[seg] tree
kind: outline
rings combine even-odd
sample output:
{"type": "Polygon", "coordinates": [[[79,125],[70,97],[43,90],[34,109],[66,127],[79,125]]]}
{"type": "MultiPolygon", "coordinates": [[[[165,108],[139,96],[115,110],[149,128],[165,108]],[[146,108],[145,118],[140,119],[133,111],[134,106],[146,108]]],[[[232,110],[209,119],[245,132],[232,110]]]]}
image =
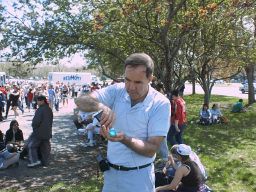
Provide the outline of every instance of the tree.
{"type": "Polygon", "coordinates": [[[255,67],[256,53],[256,46],[255,42],[256,32],[256,19],[255,10],[256,2],[254,1],[248,0],[246,1],[235,1],[237,2],[233,5],[238,11],[239,12],[239,16],[236,23],[238,27],[236,37],[237,35],[237,44],[235,44],[235,49],[237,53],[237,58],[242,64],[246,73],[247,78],[248,82],[248,104],[251,104],[255,102],[255,93],[253,84],[254,80],[255,67]]]}

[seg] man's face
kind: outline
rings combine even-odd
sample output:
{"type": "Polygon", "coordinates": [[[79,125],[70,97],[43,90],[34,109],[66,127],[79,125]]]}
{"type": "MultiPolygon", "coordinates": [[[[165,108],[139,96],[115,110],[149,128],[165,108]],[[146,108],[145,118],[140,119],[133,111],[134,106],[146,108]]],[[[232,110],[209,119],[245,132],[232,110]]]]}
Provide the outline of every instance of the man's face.
{"type": "Polygon", "coordinates": [[[148,85],[152,78],[152,74],[148,79],[146,76],[146,67],[141,65],[134,67],[132,67],[128,65],[125,70],[125,86],[128,93],[131,98],[131,100],[136,101],[138,101],[144,98],[148,92],[148,85]]]}

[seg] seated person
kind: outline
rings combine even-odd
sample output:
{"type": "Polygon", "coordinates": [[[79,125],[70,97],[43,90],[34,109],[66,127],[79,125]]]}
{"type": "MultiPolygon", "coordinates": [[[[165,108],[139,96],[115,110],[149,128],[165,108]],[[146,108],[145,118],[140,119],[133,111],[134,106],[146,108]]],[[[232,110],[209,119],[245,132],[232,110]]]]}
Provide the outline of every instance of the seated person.
{"type": "Polygon", "coordinates": [[[162,186],[160,186],[156,188],[156,192],[159,192],[165,190],[172,190],[183,191],[196,192],[201,191],[201,188],[204,187],[204,181],[203,176],[200,170],[200,169],[196,163],[190,159],[190,155],[192,151],[190,147],[184,144],[180,144],[177,148],[177,152],[176,156],[177,158],[181,163],[181,165],[176,169],[174,177],[170,184],[162,186]]]}
{"type": "Polygon", "coordinates": [[[21,129],[19,127],[19,122],[18,124],[17,120],[12,120],[10,123],[10,127],[6,132],[5,138],[5,142],[6,148],[7,148],[9,152],[13,152],[17,149],[14,148],[21,148],[23,144],[24,140],[23,133],[21,129]]]}
{"type": "Polygon", "coordinates": [[[200,115],[200,123],[204,125],[208,125],[211,124],[212,117],[211,110],[210,112],[208,104],[203,104],[203,106],[200,110],[199,117],[200,115]]]}
{"type": "Polygon", "coordinates": [[[231,111],[232,112],[238,113],[239,112],[245,112],[245,110],[243,104],[243,99],[239,99],[239,101],[234,104],[231,111]]]}
{"type": "Polygon", "coordinates": [[[85,112],[81,111],[79,111],[78,114],[77,118],[73,120],[74,123],[77,129],[82,129],[83,127],[84,126],[89,125],[87,124],[92,123],[92,119],[91,117],[92,113],[85,112]]]}
{"type": "Polygon", "coordinates": [[[1,130],[0,131],[0,169],[4,169],[8,167],[13,164],[18,163],[19,157],[19,153],[11,153],[6,149],[4,141],[4,136],[1,130]]]}
{"type": "Polygon", "coordinates": [[[0,170],[3,169],[7,168],[11,165],[15,164],[18,165],[19,157],[19,153],[13,152],[15,153],[10,153],[8,150],[4,149],[0,151],[0,170]]]}
{"type": "Polygon", "coordinates": [[[0,129],[0,151],[4,149],[5,148],[4,139],[3,140],[4,136],[4,135],[0,129]]]}
{"type": "Polygon", "coordinates": [[[218,104],[213,104],[211,111],[212,119],[212,123],[220,123],[220,122],[222,115],[222,114],[219,108],[218,104]]]}
{"type": "MultiPolygon", "coordinates": [[[[177,150],[179,145],[177,144],[175,145],[173,145],[170,151],[170,154],[167,161],[165,166],[162,171],[163,175],[169,179],[170,182],[173,178],[175,174],[177,168],[181,166],[181,161],[179,161],[177,155],[178,155],[177,150]]],[[[192,150],[189,156],[190,160],[196,163],[198,166],[203,176],[204,180],[208,179],[207,178],[206,170],[205,169],[199,158],[195,152],[193,151],[192,150]]],[[[156,184],[159,183],[156,177],[156,184]]],[[[163,178],[158,178],[161,179],[163,178]]]]}
{"type": "Polygon", "coordinates": [[[94,134],[100,134],[100,128],[101,126],[98,120],[93,116],[93,122],[87,125],[85,130],[87,131],[88,142],[83,144],[84,147],[91,147],[95,146],[96,143],[94,138],[94,134]]]}

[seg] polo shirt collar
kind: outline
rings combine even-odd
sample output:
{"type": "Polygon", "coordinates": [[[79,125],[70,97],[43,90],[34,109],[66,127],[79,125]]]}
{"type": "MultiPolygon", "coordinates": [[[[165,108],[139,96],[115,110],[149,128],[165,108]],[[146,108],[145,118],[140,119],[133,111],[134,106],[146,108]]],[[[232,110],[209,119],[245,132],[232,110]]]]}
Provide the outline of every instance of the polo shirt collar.
{"type": "MultiPolygon", "coordinates": [[[[154,89],[150,86],[152,85],[148,84],[149,88],[147,95],[143,101],[138,103],[137,106],[138,104],[146,106],[149,105],[153,98],[152,95],[153,95],[153,91],[154,89]]],[[[130,103],[131,103],[131,99],[129,95],[126,90],[125,88],[125,92],[124,97],[125,101],[129,102],[130,103]]]]}

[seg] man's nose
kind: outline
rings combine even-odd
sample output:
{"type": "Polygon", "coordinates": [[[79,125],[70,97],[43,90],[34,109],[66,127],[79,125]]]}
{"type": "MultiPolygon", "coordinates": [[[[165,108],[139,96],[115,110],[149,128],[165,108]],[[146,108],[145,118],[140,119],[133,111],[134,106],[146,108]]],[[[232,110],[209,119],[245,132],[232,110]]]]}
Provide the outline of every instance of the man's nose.
{"type": "Polygon", "coordinates": [[[129,90],[135,90],[135,88],[136,88],[134,83],[130,83],[129,86],[129,90]]]}

